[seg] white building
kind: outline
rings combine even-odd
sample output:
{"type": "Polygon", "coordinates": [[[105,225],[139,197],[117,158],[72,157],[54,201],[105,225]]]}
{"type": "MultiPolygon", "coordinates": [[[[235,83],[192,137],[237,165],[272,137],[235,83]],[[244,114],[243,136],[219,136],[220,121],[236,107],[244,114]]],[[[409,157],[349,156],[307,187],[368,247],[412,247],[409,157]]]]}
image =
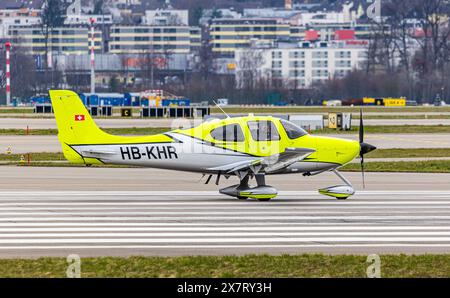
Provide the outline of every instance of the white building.
{"type": "Polygon", "coordinates": [[[41,20],[40,14],[42,10],[36,9],[22,8],[20,9],[4,9],[0,10],[0,39],[6,39],[10,38],[9,34],[9,30],[11,26],[27,26],[40,24],[41,20]]]}
{"type": "Polygon", "coordinates": [[[189,22],[189,17],[188,10],[161,9],[155,10],[149,10],[145,11],[145,15],[143,18],[143,24],[155,26],[160,26],[175,25],[179,26],[181,25],[188,26],[189,22]]]}
{"type": "Polygon", "coordinates": [[[112,15],[108,14],[100,15],[95,15],[87,14],[83,12],[81,0],[74,0],[72,4],[68,6],[66,13],[66,18],[64,22],[67,25],[86,25],[91,23],[92,18],[96,24],[113,24],[113,19],[112,15]]]}
{"type": "Polygon", "coordinates": [[[368,50],[368,42],[359,40],[348,40],[350,41],[327,42],[320,42],[316,44],[311,44],[308,42],[302,42],[294,46],[293,44],[278,45],[278,47],[266,48],[237,49],[235,53],[236,67],[236,79],[238,88],[243,88],[247,83],[249,73],[256,82],[259,79],[265,79],[275,81],[279,80],[286,87],[296,89],[300,89],[307,88],[314,83],[324,81],[333,78],[339,78],[343,77],[351,71],[357,69],[361,69],[366,65],[368,50]]]}

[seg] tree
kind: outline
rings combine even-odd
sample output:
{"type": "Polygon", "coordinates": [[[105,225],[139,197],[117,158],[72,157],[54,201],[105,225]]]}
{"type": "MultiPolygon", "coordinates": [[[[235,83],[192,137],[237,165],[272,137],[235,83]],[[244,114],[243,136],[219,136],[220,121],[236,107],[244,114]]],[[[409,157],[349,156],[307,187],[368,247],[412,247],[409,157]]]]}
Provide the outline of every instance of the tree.
{"type": "MultiPolygon", "coordinates": [[[[30,97],[36,93],[37,86],[36,73],[36,69],[35,62],[33,58],[18,47],[13,47],[11,51],[11,81],[12,93],[13,97],[22,98],[26,99],[30,97]]],[[[5,94],[6,77],[3,71],[0,74],[0,88],[2,89],[1,93],[5,94]]],[[[3,51],[0,57],[0,65],[5,65],[5,56],[3,51]]]]}
{"type": "Polygon", "coordinates": [[[104,13],[104,7],[105,1],[103,0],[95,0],[94,5],[94,9],[93,14],[98,15],[100,15],[104,13]]]}
{"type": "Polygon", "coordinates": [[[115,74],[114,73],[111,77],[109,82],[109,86],[110,92],[119,93],[119,92],[123,92],[123,88],[121,88],[119,80],[117,75],[115,74]]]}
{"type": "Polygon", "coordinates": [[[64,24],[65,16],[65,8],[61,2],[57,0],[45,0],[44,2],[43,9],[41,15],[41,31],[44,37],[45,49],[45,55],[44,59],[45,63],[45,83],[47,86],[48,78],[48,67],[49,41],[54,29],[64,24]]]}

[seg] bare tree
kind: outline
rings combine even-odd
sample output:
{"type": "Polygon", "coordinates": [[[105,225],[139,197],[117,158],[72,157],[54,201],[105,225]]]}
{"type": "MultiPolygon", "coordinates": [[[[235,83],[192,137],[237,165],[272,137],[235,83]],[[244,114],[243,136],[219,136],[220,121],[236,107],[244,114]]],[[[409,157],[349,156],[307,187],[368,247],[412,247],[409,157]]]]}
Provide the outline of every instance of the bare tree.
{"type": "Polygon", "coordinates": [[[47,86],[48,78],[48,64],[49,44],[50,36],[53,36],[53,29],[64,24],[65,17],[65,13],[64,8],[61,1],[55,0],[45,0],[42,11],[41,16],[41,31],[44,37],[45,49],[45,55],[44,59],[45,63],[45,81],[47,86]]]}
{"type": "MultiPolygon", "coordinates": [[[[36,93],[37,89],[36,66],[33,57],[26,53],[19,47],[14,47],[16,48],[12,48],[11,55],[11,79],[12,93],[14,97],[21,98],[25,99],[30,97],[36,93]]],[[[0,89],[2,89],[2,94],[5,94],[6,76],[4,71],[0,71],[0,89]]],[[[5,56],[3,51],[0,57],[0,65],[5,65],[5,56]]]]}

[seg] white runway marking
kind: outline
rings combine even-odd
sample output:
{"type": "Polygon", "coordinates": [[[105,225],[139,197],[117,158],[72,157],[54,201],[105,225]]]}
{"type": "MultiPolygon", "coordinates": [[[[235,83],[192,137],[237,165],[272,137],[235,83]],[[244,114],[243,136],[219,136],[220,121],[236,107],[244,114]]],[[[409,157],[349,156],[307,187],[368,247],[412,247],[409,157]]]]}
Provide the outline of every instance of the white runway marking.
{"type": "MultiPolygon", "coordinates": [[[[123,196],[132,199],[138,196],[178,196],[178,200],[191,196],[195,197],[208,196],[217,197],[218,193],[214,191],[137,191],[31,191],[6,191],[1,193],[0,192],[0,197],[11,196],[47,197],[55,196],[57,197],[62,196],[79,197],[90,196],[88,197],[107,196],[123,196]]],[[[416,196],[425,195],[436,195],[443,196],[450,195],[450,191],[433,191],[358,191],[358,195],[378,195],[376,196],[387,195],[393,196],[400,195],[412,195],[416,196]]],[[[306,196],[317,195],[317,191],[280,191],[278,196],[306,196]]]]}
{"type": "Polygon", "coordinates": [[[241,238],[209,238],[205,239],[201,238],[178,238],[174,239],[170,238],[153,239],[149,238],[122,238],[106,239],[77,238],[57,239],[53,238],[31,239],[0,239],[0,244],[37,244],[42,243],[51,244],[82,243],[93,244],[116,243],[158,243],[162,244],[167,243],[274,243],[308,242],[334,242],[338,243],[351,242],[367,242],[371,243],[388,242],[396,243],[407,242],[414,242],[418,241],[427,242],[450,242],[450,237],[429,237],[425,238],[417,237],[381,237],[377,238],[369,237],[325,237],[285,238],[250,238],[245,239],[241,238]]]}
{"type": "Polygon", "coordinates": [[[386,249],[401,252],[423,253],[437,251],[450,251],[450,192],[426,191],[403,191],[389,192],[367,191],[359,192],[354,198],[343,202],[321,196],[314,192],[283,192],[273,202],[241,201],[219,195],[215,192],[175,192],[169,191],[147,192],[59,192],[5,192],[0,194],[0,256],[54,255],[76,250],[92,255],[107,255],[113,250],[125,255],[136,254],[196,254],[200,248],[207,254],[225,253],[251,253],[266,252],[273,253],[322,250],[331,252],[341,249],[348,253],[370,249],[386,249]]]}

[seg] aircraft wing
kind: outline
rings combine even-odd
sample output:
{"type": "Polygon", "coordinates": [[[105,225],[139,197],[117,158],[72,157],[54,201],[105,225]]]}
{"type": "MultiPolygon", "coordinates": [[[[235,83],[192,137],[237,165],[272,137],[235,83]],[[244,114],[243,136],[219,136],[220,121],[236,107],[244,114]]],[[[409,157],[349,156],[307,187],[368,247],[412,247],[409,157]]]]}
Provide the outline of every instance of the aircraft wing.
{"type": "Polygon", "coordinates": [[[250,169],[251,167],[260,165],[265,160],[262,158],[256,158],[254,159],[248,160],[240,162],[233,163],[221,166],[220,167],[210,168],[207,170],[214,171],[218,171],[223,172],[232,173],[236,171],[241,171],[250,169]]]}
{"type": "Polygon", "coordinates": [[[256,158],[249,160],[244,161],[225,165],[218,167],[213,168],[209,168],[208,170],[221,172],[232,173],[237,171],[241,171],[252,170],[253,167],[260,166],[265,169],[266,172],[273,172],[278,171],[304,159],[316,151],[311,149],[305,148],[287,148],[284,152],[264,158],[256,158]]]}
{"type": "Polygon", "coordinates": [[[286,150],[279,154],[271,156],[269,160],[269,163],[265,169],[266,173],[279,171],[291,165],[304,159],[310,155],[315,152],[315,150],[306,148],[286,148],[286,150]]]}

